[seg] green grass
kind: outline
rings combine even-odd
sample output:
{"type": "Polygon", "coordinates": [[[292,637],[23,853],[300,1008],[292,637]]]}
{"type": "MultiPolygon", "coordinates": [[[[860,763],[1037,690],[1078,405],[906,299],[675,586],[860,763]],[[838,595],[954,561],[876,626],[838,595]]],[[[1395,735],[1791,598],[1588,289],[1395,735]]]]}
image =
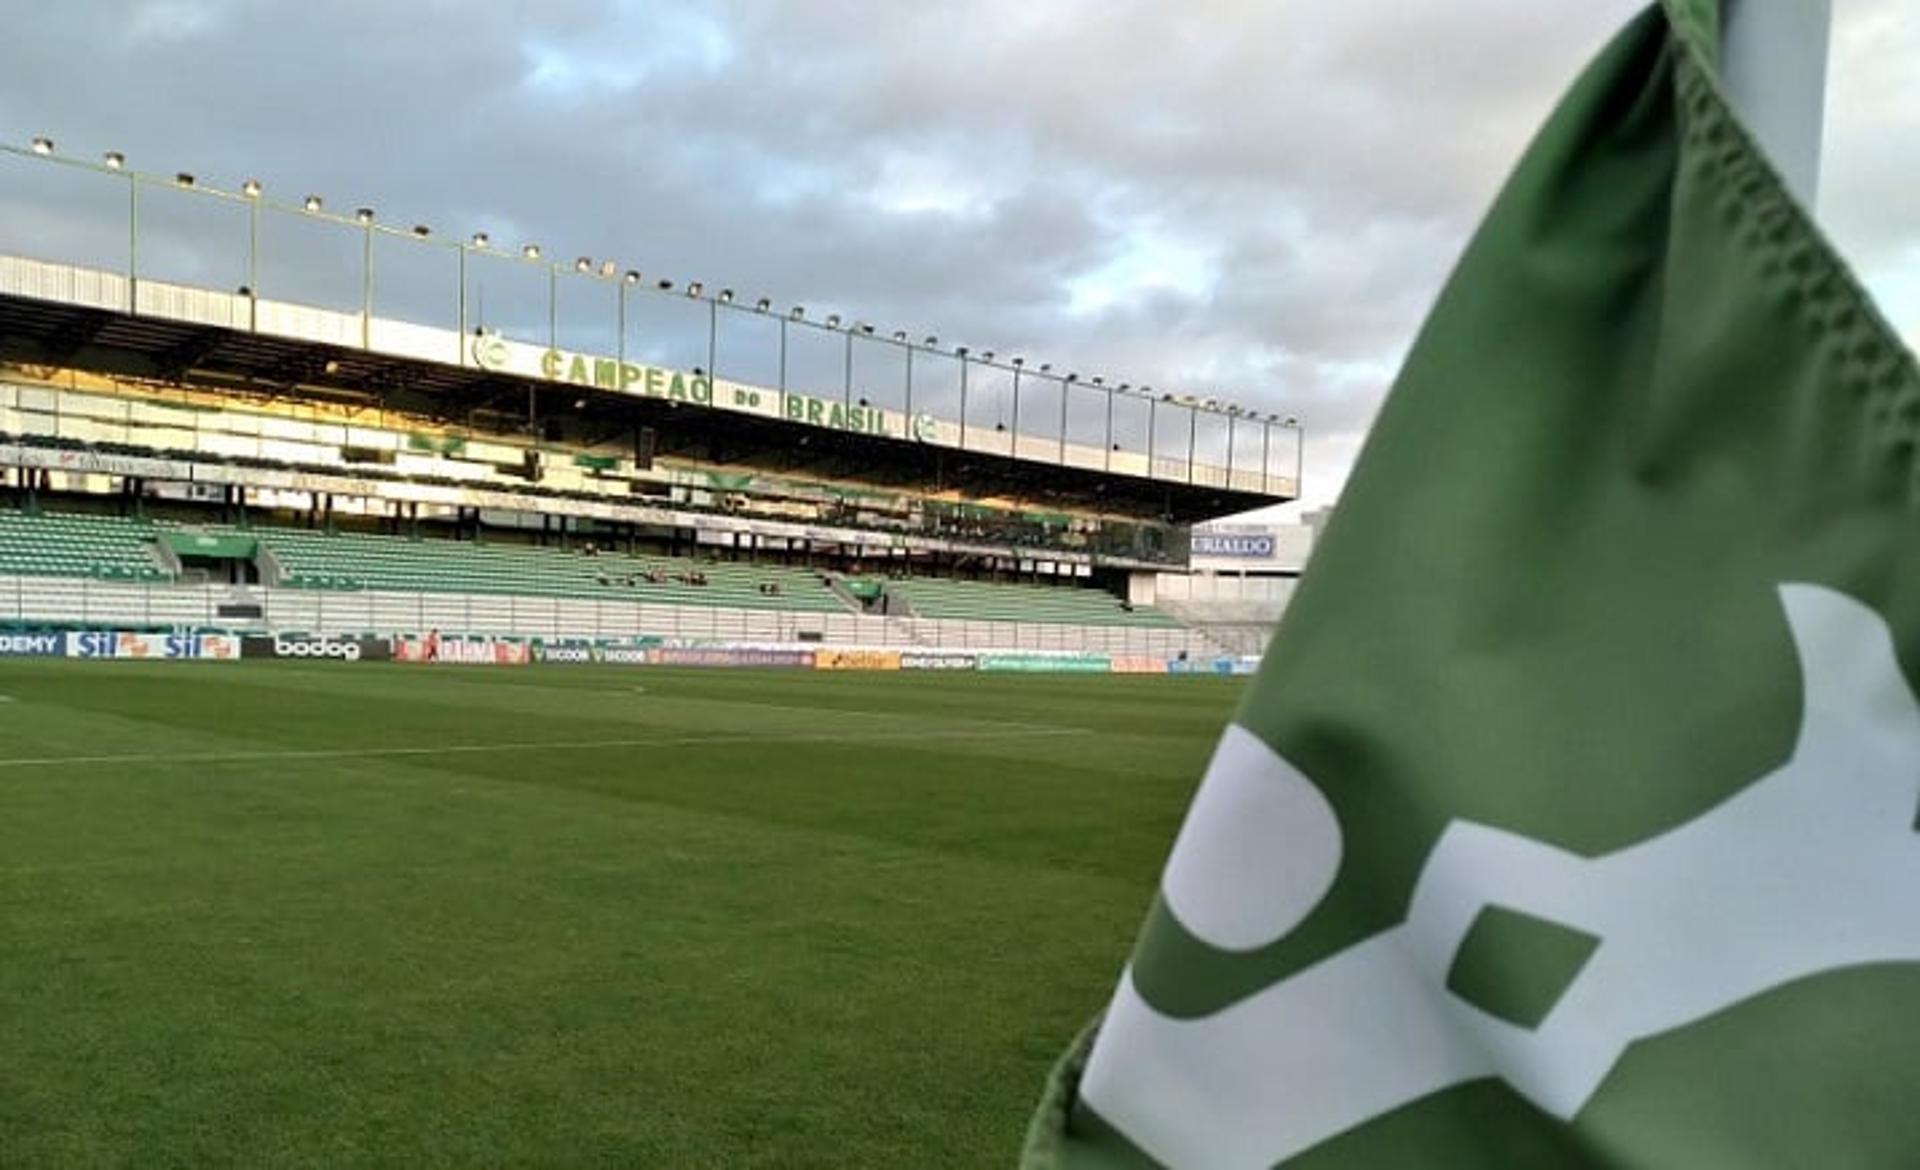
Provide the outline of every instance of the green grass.
{"type": "Polygon", "coordinates": [[[583,667],[505,670],[330,664],[106,663],[0,659],[0,847],[0,1162],[9,1165],[508,1165],[690,1167],[1009,1166],[1048,1065],[1109,992],[1195,781],[1240,688],[1234,680],[705,672],[583,667]],[[450,745],[570,745],[448,753],[450,745]]]}

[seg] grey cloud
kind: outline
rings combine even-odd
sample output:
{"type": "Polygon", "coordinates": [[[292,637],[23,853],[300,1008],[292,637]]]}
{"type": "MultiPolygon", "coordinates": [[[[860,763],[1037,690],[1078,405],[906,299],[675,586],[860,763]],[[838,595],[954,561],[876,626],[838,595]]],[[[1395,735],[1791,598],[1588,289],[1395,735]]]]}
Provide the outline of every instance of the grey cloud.
{"type": "MultiPolygon", "coordinates": [[[[1135,383],[1194,387],[1306,420],[1311,496],[1331,497],[1421,316],[1509,164],[1577,70],[1637,10],[1638,0],[1569,5],[1503,0],[1424,5],[1228,0],[1173,6],[1154,0],[925,0],[907,5],[828,0],[457,2],[450,0],[353,0],[296,6],[255,0],[67,0],[14,23],[0,54],[0,105],[13,140],[48,132],[79,154],[115,147],[151,170],[188,169],[230,182],[255,173],[283,196],[321,190],[335,207],[371,203],[393,221],[542,242],[553,256],[589,255],[969,343],[1135,383]],[[1130,249],[1144,231],[1205,261],[1206,281],[1158,279],[1130,249]],[[1120,271],[1140,279],[1091,307],[1074,297],[1096,274],[1120,271]]],[[[1903,323],[1920,324],[1920,223],[1907,214],[1920,129],[1920,33],[1898,0],[1838,0],[1824,219],[1903,323]]],[[[85,239],[83,214],[68,207],[0,226],[5,243],[85,239]]]]}

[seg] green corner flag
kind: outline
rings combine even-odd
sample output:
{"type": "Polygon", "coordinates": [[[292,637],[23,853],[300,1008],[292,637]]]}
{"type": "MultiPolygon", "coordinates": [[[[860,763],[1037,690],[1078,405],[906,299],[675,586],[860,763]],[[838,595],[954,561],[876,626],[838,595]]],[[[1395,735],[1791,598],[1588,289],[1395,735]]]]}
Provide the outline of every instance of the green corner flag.
{"type": "Polygon", "coordinates": [[[1732,112],[1717,74],[1717,9],[1712,0],[1667,0],[1633,21],[1578,81],[1519,164],[1431,313],[1381,416],[1315,561],[1194,799],[1134,953],[1103,1016],[1062,1061],[1035,1116],[1024,1155],[1028,1170],[1470,1167],[1904,1167],[1920,1162],[1920,710],[1910,678],[1920,669],[1920,372],[1732,112]]]}

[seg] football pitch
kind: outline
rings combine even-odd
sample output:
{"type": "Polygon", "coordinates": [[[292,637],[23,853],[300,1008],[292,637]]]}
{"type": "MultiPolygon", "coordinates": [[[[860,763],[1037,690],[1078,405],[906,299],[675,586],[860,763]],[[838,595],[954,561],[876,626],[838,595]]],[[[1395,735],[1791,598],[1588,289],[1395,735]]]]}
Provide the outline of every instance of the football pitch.
{"type": "Polygon", "coordinates": [[[1011,1165],[1046,1069],[1109,993],[1194,785],[1242,686],[1236,679],[711,671],[557,666],[499,669],[328,663],[115,663],[0,659],[0,1162],[15,1165],[512,1165],[672,1167],[974,1167],[1011,1165]]]}

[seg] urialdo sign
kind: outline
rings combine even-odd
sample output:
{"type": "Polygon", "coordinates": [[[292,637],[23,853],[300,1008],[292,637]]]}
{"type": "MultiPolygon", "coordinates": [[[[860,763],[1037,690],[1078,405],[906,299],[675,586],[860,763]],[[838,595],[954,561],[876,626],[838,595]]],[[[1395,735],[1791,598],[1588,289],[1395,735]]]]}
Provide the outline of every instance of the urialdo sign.
{"type": "Polygon", "coordinates": [[[1275,551],[1275,537],[1270,533],[1207,533],[1195,531],[1191,538],[1191,554],[1199,556],[1250,558],[1271,558],[1275,551]]]}

